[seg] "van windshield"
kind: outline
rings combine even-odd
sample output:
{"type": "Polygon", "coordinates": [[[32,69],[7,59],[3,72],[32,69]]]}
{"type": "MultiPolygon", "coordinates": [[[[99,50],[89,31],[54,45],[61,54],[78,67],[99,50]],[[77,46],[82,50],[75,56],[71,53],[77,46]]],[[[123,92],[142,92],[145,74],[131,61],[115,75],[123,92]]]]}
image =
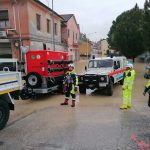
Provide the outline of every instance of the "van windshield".
{"type": "Polygon", "coordinates": [[[111,67],[113,66],[113,60],[111,59],[106,59],[104,60],[90,60],[88,66],[88,68],[102,68],[100,67],[104,68],[111,67]]]}

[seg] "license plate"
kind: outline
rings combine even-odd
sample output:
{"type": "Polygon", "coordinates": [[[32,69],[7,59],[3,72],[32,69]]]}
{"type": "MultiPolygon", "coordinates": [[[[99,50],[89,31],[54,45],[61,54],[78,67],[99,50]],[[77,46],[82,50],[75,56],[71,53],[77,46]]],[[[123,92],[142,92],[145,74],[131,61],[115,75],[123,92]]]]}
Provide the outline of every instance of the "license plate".
{"type": "Polygon", "coordinates": [[[106,87],[106,84],[104,83],[100,83],[99,86],[102,87],[106,87]]]}
{"type": "Polygon", "coordinates": [[[93,87],[95,85],[91,84],[90,83],[89,87],[93,87]]]}

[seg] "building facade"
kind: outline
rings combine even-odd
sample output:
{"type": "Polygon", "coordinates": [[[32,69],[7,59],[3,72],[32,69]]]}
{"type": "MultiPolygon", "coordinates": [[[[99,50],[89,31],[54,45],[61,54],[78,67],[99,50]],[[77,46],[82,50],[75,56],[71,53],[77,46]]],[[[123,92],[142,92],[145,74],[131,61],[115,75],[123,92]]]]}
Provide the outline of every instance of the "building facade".
{"type": "Polygon", "coordinates": [[[37,0],[0,0],[0,58],[21,58],[21,53],[20,46],[28,46],[30,50],[31,49],[37,50],[38,49],[43,49],[41,50],[47,49],[63,51],[66,49],[66,44],[62,44],[61,33],[61,23],[63,19],[60,15],[53,11],[48,7],[39,1],[37,0]]]}
{"type": "Polygon", "coordinates": [[[73,14],[65,14],[60,16],[64,19],[62,29],[62,40],[65,44],[66,42],[68,46],[68,50],[69,54],[71,60],[75,61],[79,60],[79,40],[80,32],[79,23],[78,25],[75,17],[73,14]]]}
{"type": "Polygon", "coordinates": [[[86,57],[87,59],[87,56],[90,56],[92,52],[92,42],[88,39],[87,38],[85,34],[81,33],[80,34],[79,47],[79,51],[80,57],[84,57],[82,58],[86,57]]]}
{"type": "Polygon", "coordinates": [[[100,48],[102,55],[103,56],[107,55],[107,51],[109,50],[109,45],[106,39],[102,39],[101,41],[100,39],[100,48]]]}

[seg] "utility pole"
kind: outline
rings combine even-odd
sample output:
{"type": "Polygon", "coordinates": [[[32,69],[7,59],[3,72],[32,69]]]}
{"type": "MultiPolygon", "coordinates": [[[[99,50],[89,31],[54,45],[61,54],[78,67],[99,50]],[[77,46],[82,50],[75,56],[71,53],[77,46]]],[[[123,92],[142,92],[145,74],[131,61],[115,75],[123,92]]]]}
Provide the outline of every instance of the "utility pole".
{"type": "MultiPolygon", "coordinates": [[[[53,0],[52,0],[51,4],[52,2],[52,41],[53,49],[55,52],[55,32],[54,19],[53,6],[53,0]]],[[[47,2],[48,7],[50,7],[49,0],[46,0],[47,2]]]]}
{"type": "MultiPolygon", "coordinates": [[[[86,37],[87,47],[87,63],[89,58],[88,56],[89,54],[88,46],[89,48],[89,41],[87,37],[86,37]]],[[[94,32],[86,34],[86,36],[88,35],[94,34],[98,32],[94,32]]]]}
{"type": "Polygon", "coordinates": [[[55,34],[54,36],[55,32],[54,19],[53,4],[53,0],[52,1],[52,25],[53,35],[53,39],[52,37],[53,41],[53,49],[55,52],[55,34]]]}

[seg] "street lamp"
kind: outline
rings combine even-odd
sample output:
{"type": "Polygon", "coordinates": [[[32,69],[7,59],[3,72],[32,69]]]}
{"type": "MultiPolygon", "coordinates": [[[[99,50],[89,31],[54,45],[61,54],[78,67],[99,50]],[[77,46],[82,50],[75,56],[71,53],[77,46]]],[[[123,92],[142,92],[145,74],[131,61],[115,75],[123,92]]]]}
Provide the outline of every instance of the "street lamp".
{"type": "MultiPolygon", "coordinates": [[[[89,56],[88,47],[88,38],[86,37],[87,42],[86,40],[87,43],[87,63],[88,61],[88,54],[89,56]]],[[[89,35],[97,33],[98,32],[94,32],[86,34],[86,36],[89,35]]]]}

